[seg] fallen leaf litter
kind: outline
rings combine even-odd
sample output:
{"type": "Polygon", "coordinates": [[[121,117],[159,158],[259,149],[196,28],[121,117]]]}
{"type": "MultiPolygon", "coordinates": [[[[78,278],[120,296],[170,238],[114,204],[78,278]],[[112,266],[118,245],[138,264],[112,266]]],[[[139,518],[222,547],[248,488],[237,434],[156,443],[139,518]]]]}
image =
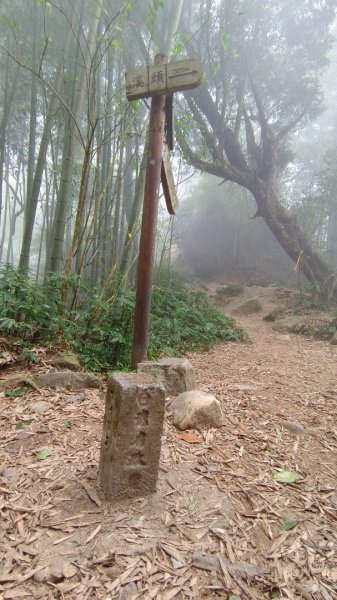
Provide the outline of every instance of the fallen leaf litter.
{"type": "Polygon", "coordinates": [[[259,317],[245,317],[239,320],[250,334],[254,344],[220,345],[209,353],[189,355],[197,376],[199,389],[206,389],[223,403],[224,425],[220,430],[177,432],[172,426],[168,407],[162,446],[160,478],[157,495],[112,505],[105,502],[96,480],[104,406],[104,391],[86,390],[77,403],[69,392],[30,389],[24,396],[1,397],[0,536],[0,598],[48,598],[137,599],[234,598],[258,600],[271,597],[328,600],[337,598],[337,459],[337,349],[323,342],[315,342],[291,335],[291,341],[278,335],[259,317]],[[51,409],[46,413],[33,412],[34,402],[48,401],[51,409]],[[275,474],[290,473],[299,474],[295,479],[283,474],[277,482],[275,474]]]}

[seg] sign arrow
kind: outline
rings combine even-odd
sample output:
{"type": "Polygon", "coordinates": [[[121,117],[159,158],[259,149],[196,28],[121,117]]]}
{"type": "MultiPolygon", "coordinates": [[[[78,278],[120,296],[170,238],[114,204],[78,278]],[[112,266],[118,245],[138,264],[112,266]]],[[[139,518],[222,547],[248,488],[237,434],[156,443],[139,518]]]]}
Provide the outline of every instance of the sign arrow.
{"type": "Polygon", "coordinates": [[[194,71],[180,73],[173,75],[168,76],[168,79],[171,79],[179,77],[185,77],[191,75],[196,75],[200,72],[196,70],[192,70],[194,71]]]}

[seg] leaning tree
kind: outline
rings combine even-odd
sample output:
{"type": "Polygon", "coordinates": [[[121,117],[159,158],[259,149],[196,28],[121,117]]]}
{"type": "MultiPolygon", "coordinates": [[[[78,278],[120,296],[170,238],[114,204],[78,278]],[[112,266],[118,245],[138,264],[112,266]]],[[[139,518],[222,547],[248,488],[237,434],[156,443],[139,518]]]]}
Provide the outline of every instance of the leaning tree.
{"type": "Polygon", "coordinates": [[[193,165],[201,170],[238,184],[251,192],[257,204],[257,216],[262,217],[289,256],[299,265],[307,278],[321,295],[336,297],[337,275],[320,255],[289,209],[281,192],[281,175],[291,156],[290,146],[292,134],[319,114],[322,104],[322,96],[319,83],[321,74],[328,63],[328,53],[332,43],[330,32],[337,5],[336,0],[303,0],[299,2],[288,0],[228,0],[216,3],[206,0],[195,5],[191,0],[185,4],[185,33],[195,30],[188,42],[189,52],[202,57],[206,66],[206,83],[196,91],[184,94],[188,109],[179,119],[179,140],[185,155],[193,165]]]}

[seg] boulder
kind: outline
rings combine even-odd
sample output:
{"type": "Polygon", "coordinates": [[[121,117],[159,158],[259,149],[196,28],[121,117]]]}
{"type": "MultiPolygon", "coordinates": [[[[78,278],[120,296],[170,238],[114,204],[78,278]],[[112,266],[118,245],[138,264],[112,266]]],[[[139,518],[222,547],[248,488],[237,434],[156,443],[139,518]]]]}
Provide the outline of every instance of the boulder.
{"type": "Polygon", "coordinates": [[[166,396],[176,396],[184,392],[195,389],[196,385],[195,377],[191,363],[187,359],[183,358],[165,357],[156,362],[146,361],[142,362],[137,365],[137,372],[146,373],[152,376],[155,380],[160,382],[164,386],[165,390],[166,396]]]}
{"type": "Polygon", "coordinates": [[[288,317],[286,318],[278,319],[273,323],[272,328],[273,330],[278,332],[281,333],[285,333],[292,332],[298,323],[298,317],[288,317]]]}
{"type": "Polygon", "coordinates": [[[263,320],[267,321],[274,322],[279,318],[285,313],[287,309],[283,306],[280,305],[271,310],[270,312],[263,317],[263,320]]]}
{"type": "Polygon", "coordinates": [[[39,376],[34,379],[36,386],[40,388],[51,388],[56,389],[58,388],[76,391],[87,388],[92,388],[99,389],[102,385],[101,379],[89,373],[78,373],[66,370],[64,371],[56,371],[47,373],[39,376]]]}
{"type": "Polygon", "coordinates": [[[229,312],[233,315],[246,315],[254,313],[261,312],[262,308],[261,304],[257,298],[248,298],[234,304],[229,312]]]}
{"type": "Polygon", "coordinates": [[[196,390],[192,390],[183,393],[173,400],[171,405],[173,416],[173,422],[175,426],[181,430],[192,428],[202,429],[215,427],[216,428],[221,427],[223,423],[221,407],[219,401],[212,395],[202,391],[196,390]]]}
{"type": "Polygon", "coordinates": [[[72,351],[67,352],[59,353],[49,359],[47,363],[57,368],[69,370],[74,371],[81,371],[81,365],[77,357],[72,351]]]}

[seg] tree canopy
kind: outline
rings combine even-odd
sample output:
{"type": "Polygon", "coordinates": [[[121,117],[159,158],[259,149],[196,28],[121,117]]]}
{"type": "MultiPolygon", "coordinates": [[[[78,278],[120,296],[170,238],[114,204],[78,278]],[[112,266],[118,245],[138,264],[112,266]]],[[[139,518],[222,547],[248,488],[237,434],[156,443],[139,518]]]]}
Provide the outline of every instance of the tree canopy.
{"type": "Polygon", "coordinates": [[[233,0],[214,2],[207,0],[148,0],[140,4],[132,1],[52,0],[29,0],[24,7],[21,2],[4,0],[0,15],[0,45],[3,59],[0,71],[2,115],[0,126],[0,173],[2,177],[0,200],[0,260],[34,268],[40,274],[54,272],[76,273],[103,287],[118,275],[123,286],[133,281],[144,180],[146,130],[148,113],[146,101],[126,102],[123,73],[131,67],[152,63],[156,52],[165,51],[175,60],[186,57],[197,57],[205,61],[205,80],[198,90],[176,95],[177,135],[184,160],[197,168],[244,187],[254,195],[259,213],[293,261],[301,257],[303,271],[319,290],[334,286],[333,272],[319,255],[316,237],[294,217],[290,187],[284,185],[283,176],[296,156],[292,138],[323,111],[322,78],[333,43],[332,28],[336,12],[336,0],[233,0]]]}

